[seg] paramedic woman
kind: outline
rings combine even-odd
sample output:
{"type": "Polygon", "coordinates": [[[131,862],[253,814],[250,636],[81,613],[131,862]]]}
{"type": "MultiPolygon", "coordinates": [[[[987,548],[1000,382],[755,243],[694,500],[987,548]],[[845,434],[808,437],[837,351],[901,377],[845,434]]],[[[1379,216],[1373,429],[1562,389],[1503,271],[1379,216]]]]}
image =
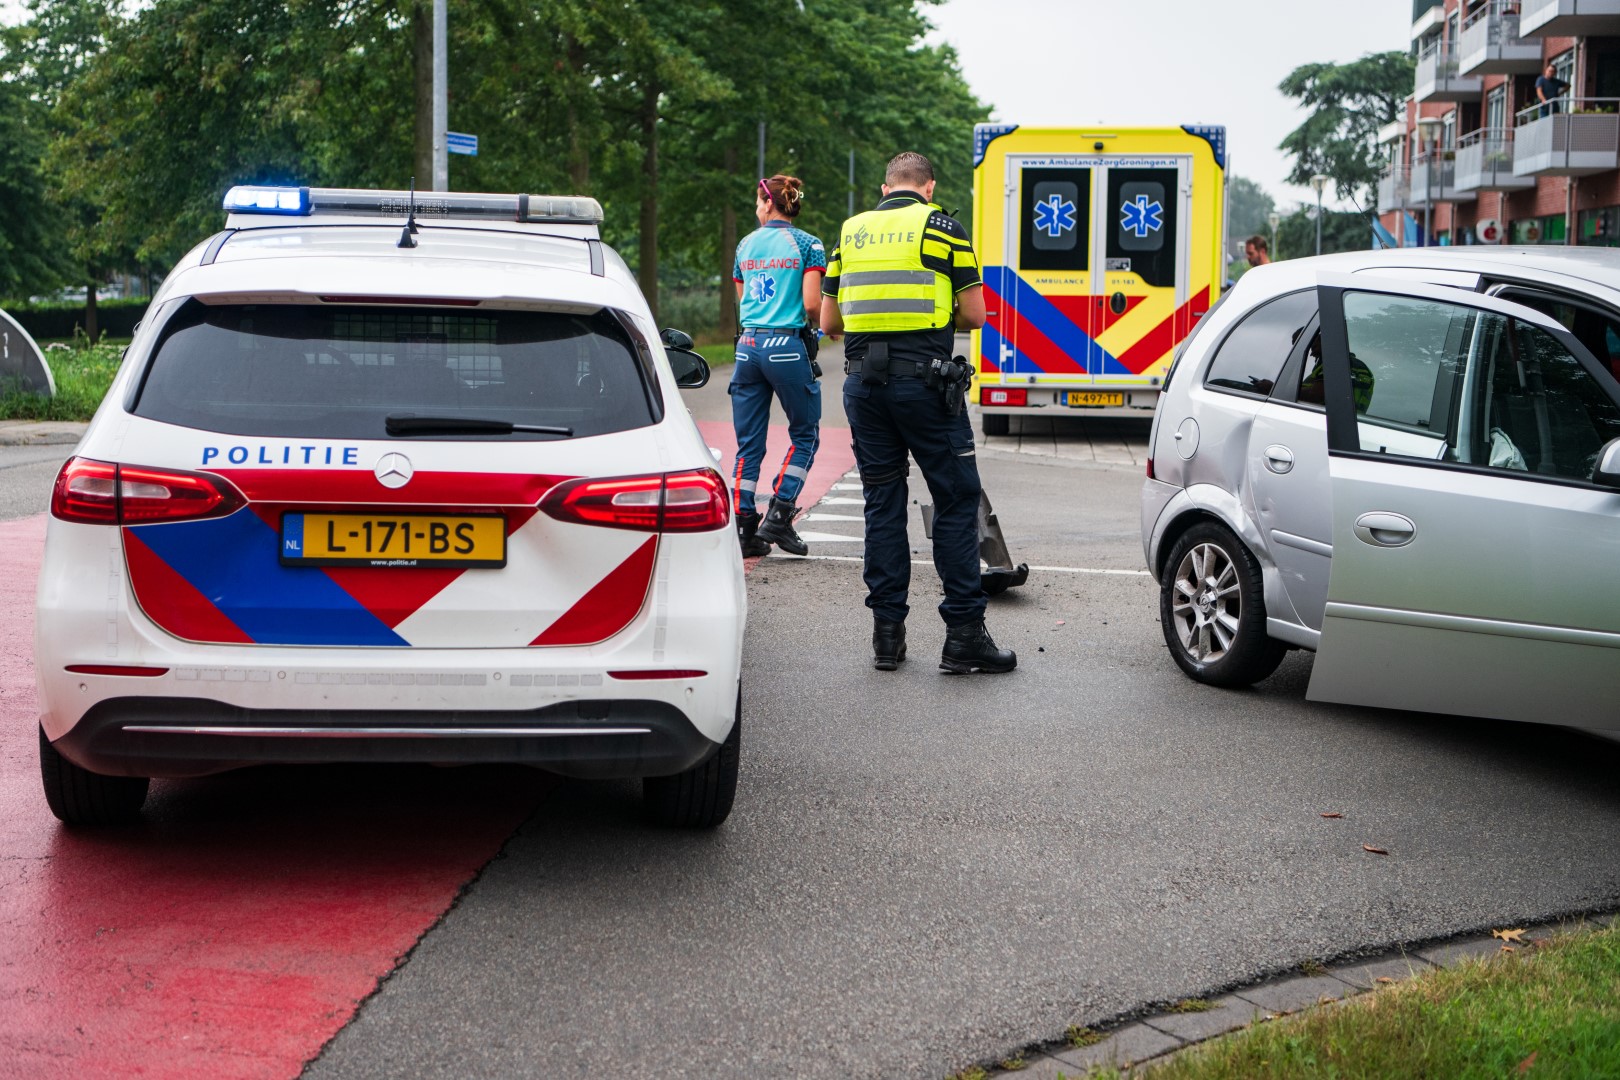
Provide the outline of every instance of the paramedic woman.
{"type": "Polygon", "coordinates": [[[807,555],[809,547],[793,528],[798,498],[820,442],[821,396],[812,363],[815,324],[820,309],[820,285],[827,261],[822,241],[793,225],[803,198],[800,179],[780,174],[759,181],[755,189],[755,215],[761,226],[738,243],[733,275],[738,295],[742,329],[737,341],[733,374],[729,389],[738,448],[733,483],[739,538],[745,556],[768,555],[771,543],[794,555],[807,555]],[[779,400],[787,419],[791,447],[772,481],[770,504],[763,518],[756,506],[756,492],[766,445],[772,398],[779,400]]]}

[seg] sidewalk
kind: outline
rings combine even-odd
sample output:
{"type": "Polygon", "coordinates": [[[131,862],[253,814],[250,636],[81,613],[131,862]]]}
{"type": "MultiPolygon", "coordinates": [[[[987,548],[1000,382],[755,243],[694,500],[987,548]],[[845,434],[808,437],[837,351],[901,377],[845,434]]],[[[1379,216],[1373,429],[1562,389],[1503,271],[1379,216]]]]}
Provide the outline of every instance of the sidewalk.
{"type": "Polygon", "coordinates": [[[15,420],[0,420],[0,446],[74,445],[79,441],[88,425],[84,422],[15,420]]]}

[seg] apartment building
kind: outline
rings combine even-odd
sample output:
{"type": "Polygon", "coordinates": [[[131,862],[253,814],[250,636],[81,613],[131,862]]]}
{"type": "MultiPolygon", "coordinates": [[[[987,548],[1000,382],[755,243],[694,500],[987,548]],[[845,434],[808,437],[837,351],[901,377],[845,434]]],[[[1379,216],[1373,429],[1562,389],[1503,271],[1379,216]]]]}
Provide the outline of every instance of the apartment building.
{"type": "Polygon", "coordinates": [[[1462,244],[1480,243],[1620,245],[1620,0],[1414,0],[1411,39],[1417,58],[1415,84],[1403,117],[1380,132],[1391,162],[1377,187],[1379,218],[1399,243],[1462,244]],[[1534,84],[1548,65],[1570,89],[1549,103],[1539,101],[1534,84]]]}

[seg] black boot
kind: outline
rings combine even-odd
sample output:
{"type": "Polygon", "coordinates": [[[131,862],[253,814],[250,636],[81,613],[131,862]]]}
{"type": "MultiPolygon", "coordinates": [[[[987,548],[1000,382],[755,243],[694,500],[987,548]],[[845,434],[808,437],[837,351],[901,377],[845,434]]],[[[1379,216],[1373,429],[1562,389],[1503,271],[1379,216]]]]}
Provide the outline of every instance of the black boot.
{"type": "Polygon", "coordinates": [[[905,630],[904,623],[875,619],[872,640],[874,656],[873,665],[875,669],[883,671],[892,671],[897,669],[899,663],[906,659],[905,630]]]}
{"type": "Polygon", "coordinates": [[[736,513],[736,524],[742,554],[745,558],[769,555],[771,545],[755,536],[762,519],[757,512],[740,512],[736,513]]]}
{"type": "Polygon", "coordinates": [[[772,544],[791,554],[802,556],[807,555],[809,550],[807,543],[801,539],[793,528],[793,521],[798,509],[793,502],[773,497],[763,522],[757,527],[756,538],[772,544]]]}
{"type": "Polygon", "coordinates": [[[947,628],[947,634],[939,668],[950,673],[965,674],[975,671],[990,673],[1001,673],[1013,670],[1016,666],[1016,654],[1012,650],[998,648],[981,620],[967,625],[947,628]]]}

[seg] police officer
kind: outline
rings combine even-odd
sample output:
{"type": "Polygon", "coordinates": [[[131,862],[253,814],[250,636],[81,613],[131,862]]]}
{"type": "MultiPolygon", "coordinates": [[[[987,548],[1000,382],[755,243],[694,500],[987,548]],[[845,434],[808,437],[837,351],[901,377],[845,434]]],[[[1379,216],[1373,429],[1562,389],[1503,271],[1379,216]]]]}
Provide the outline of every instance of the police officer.
{"type": "Polygon", "coordinates": [[[934,502],[933,557],[946,594],[938,609],[947,627],[940,668],[953,673],[1012,671],[1016,653],[996,646],[984,624],[985,595],[981,587],[977,517],[981,490],[972,431],[960,401],[970,372],[952,359],[955,330],[982,327],[986,311],[977,259],[963,227],[930,201],[936,183],[931,163],[919,153],[902,153],[889,162],[878,207],[845,221],[822,284],[821,325],[827,333],[847,332],[844,401],[864,490],[866,535],[864,576],[873,617],[874,668],[893,671],[906,656],[904,622],[909,610],[910,546],[907,528],[908,454],[917,461],[934,502]]]}
{"type": "Polygon", "coordinates": [[[800,211],[802,184],[798,178],[780,174],[758,181],[755,192],[757,229],[739,242],[733,272],[743,329],[738,338],[730,391],[738,448],[734,478],[734,500],[739,538],[744,556],[768,555],[772,543],[794,555],[806,555],[809,547],[793,528],[797,500],[819,445],[821,399],[814,359],[814,320],[819,314],[819,284],[828,262],[821,240],[791,224],[800,211]],[[770,507],[763,519],[756,509],[755,493],[765,451],[773,396],[783,404],[792,445],[774,481],[770,507]]]}

